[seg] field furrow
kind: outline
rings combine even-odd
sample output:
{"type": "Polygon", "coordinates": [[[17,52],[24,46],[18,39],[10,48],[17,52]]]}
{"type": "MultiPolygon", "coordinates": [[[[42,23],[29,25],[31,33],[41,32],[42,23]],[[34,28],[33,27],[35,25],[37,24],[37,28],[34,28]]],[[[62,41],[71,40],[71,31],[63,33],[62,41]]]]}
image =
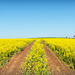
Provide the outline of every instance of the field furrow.
{"type": "Polygon", "coordinates": [[[30,45],[25,46],[21,52],[19,52],[13,56],[10,60],[0,71],[0,75],[22,75],[21,71],[20,68],[21,70],[21,65],[22,63],[25,59],[26,55],[31,48],[33,44],[32,42],[30,45]]]}
{"type": "Polygon", "coordinates": [[[51,50],[47,47],[43,41],[42,40],[42,44],[44,44],[44,48],[45,50],[46,56],[50,69],[52,73],[52,75],[75,75],[75,74],[72,69],[71,69],[68,67],[61,61],[60,60],[55,54],[55,53],[51,51],[53,50],[51,50]]]}

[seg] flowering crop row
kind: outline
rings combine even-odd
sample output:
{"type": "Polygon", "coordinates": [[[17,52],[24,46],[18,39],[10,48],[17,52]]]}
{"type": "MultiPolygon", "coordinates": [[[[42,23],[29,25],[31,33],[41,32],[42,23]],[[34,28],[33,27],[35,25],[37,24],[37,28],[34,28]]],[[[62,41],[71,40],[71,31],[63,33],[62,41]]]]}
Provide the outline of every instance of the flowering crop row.
{"type": "Polygon", "coordinates": [[[44,43],[45,42],[48,47],[49,45],[50,50],[51,48],[59,58],[61,60],[67,63],[69,67],[71,67],[75,72],[75,39],[64,39],[58,38],[60,39],[57,38],[55,39],[44,39],[44,43]]]}
{"type": "Polygon", "coordinates": [[[36,42],[34,42],[34,44],[31,49],[30,52],[25,59],[25,62],[22,64],[23,68],[23,74],[26,75],[50,75],[50,74],[47,61],[45,53],[43,46],[44,45],[42,45],[40,40],[36,40],[36,42]]]}
{"type": "Polygon", "coordinates": [[[11,55],[13,55],[19,51],[21,51],[22,47],[23,47],[32,42],[34,40],[28,39],[0,39],[0,67],[1,67],[7,62],[9,61],[7,60],[11,59],[9,58],[13,56],[11,55]]]}

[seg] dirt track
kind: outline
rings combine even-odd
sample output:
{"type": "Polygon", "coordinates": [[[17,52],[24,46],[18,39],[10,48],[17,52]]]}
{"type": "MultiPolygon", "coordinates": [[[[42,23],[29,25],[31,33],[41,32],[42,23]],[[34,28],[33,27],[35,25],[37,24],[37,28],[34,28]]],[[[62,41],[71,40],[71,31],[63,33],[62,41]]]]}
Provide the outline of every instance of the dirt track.
{"type": "MultiPolygon", "coordinates": [[[[23,61],[25,61],[25,59],[26,55],[31,48],[33,44],[32,42],[31,44],[23,48],[23,51],[19,52],[13,56],[10,60],[0,71],[0,75],[22,75],[22,73],[20,69],[22,68],[20,68],[23,61]]],[[[65,66],[63,62],[61,62],[58,58],[54,53],[55,52],[53,52],[47,47],[43,41],[42,40],[42,44],[44,44],[44,47],[46,55],[50,69],[50,70],[52,74],[50,75],[75,75],[75,73],[72,71],[73,70],[65,66]]]]}
{"type": "Polygon", "coordinates": [[[21,71],[20,70],[21,65],[24,60],[25,62],[25,58],[27,53],[31,48],[33,44],[32,42],[31,44],[26,46],[26,47],[23,48],[23,51],[19,52],[13,56],[10,60],[4,67],[4,69],[3,67],[0,71],[0,75],[22,75],[21,71]]]}
{"type": "Polygon", "coordinates": [[[65,66],[63,62],[61,62],[55,54],[47,47],[43,41],[42,40],[42,44],[44,44],[44,47],[46,55],[50,69],[50,70],[52,73],[52,75],[75,75],[75,73],[72,71],[73,70],[65,66]]]}

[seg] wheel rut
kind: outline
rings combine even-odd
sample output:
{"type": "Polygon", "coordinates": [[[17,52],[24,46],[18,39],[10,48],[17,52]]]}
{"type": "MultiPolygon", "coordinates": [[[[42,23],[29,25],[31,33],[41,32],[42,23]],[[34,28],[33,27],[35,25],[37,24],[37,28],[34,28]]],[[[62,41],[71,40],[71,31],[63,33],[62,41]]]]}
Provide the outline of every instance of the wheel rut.
{"type": "Polygon", "coordinates": [[[45,52],[48,63],[48,64],[50,68],[50,72],[51,70],[52,75],[75,75],[75,74],[72,69],[71,69],[65,65],[64,64],[64,63],[60,61],[58,57],[53,53],[55,52],[53,52],[47,47],[43,41],[41,42],[44,46],[45,52]]]}
{"type": "Polygon", "coordinates": [[[7,64],[0,70],[0,75],[22,75],[22,73],[20,69],[21,69],[21,65],[23,61],[24,63],[25,59],[25,58],[28,53],[28,52],[31,48],[34,42],[26,46],[22,49],[23,50],[19,52],[16,54],[12,56],[14,57],[11,57],[11,58],[7,64]]]}

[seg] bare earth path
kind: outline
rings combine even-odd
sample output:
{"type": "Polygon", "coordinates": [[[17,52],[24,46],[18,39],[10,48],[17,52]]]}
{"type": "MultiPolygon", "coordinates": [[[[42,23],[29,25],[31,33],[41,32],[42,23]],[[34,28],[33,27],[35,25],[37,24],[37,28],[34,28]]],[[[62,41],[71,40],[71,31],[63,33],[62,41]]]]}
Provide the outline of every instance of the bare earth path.
{"type": "Polygon", "coordinates": [[[48,62],[50,69],[50,70],[52,73],[52,75],[75,75],[75,74],[72,70],[72,69],[69,68],[64,65],[63,62],[61,62],[55,54],[47,47],[43,41],[42,42],[42,43],[44,46],[45,51],[48,62]]]}
{"type": "Polygon", "coordinates": [[[4,67],[4,69],[3,67],[0,71],[0,75],[22,75],[21,71],[20,70],[21,65],[24,60],[25,62],[25,58],[27,53],[31,48],[33,44],[32,42],[31,44],[26,46],[26,47],[23,48],[23,51],[19,52],[13,56],[10,60],[4,67]]]}

